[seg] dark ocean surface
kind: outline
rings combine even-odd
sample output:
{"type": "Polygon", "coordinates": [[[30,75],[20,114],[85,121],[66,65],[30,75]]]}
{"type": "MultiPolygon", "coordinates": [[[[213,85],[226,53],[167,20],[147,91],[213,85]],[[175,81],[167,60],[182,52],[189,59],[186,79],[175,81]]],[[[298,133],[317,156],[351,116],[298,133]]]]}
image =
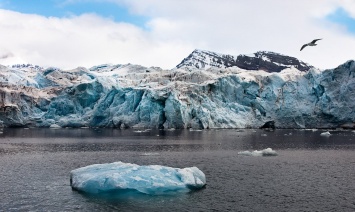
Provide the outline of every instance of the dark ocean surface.
{"type": "Polygon", "coordinates": [[[0,136],[0,211],[355,211],[355,131],[329,131],[332,135],[328,137],[319,135],[326,130],[276,130],[272,132],[261,130],[237,130],[233,129],[196,131],[182,130],[153,130],[149,131],[105,129],[4,129],[0,136]],[[155,164],[181,168],[196,166],[205,173],[207,181],[206,188],[198,191],[185,194],[162,196],[156,196],[131,194],[107,196],[88,196],[72,190],[69,181],[69,172],[76,168],[99,163],[109,163],[119,161],[144,165],[155,164]],[[241,151],[261,150],[269,147],[277,151],[278,155],[273,157],[260,157],[237,155],[241,151]]]}

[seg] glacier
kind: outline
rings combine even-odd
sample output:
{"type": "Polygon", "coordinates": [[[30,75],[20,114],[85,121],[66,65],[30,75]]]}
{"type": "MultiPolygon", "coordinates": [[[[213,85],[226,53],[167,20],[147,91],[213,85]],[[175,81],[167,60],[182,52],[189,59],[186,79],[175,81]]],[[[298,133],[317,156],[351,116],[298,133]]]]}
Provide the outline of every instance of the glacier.
{"type": "Polygon", "coordinates": [[[101,164],[95,164],[73,170],[70,173],[70,182],[72,189],[91,194],[96,194],[116,192],[117,193],[132,190],[141,193],[154,195],[158,195],[178,193],[184,193],[203,188],[206,184],[205,174],[196,167],[190,167],[181,169],[157,165],[141,166],[135,164],[119,162],[113,162],[115,163],[101,164]]]}
{"type": "Polygon", "coordinates": [[[258,128],[267,122],[274,121],[276,128],[337,128],[343,126],[354,126],[355,116],[355,63],[352,59],[333,69],[321,70],[289,56],[268,52],[260,52],[250,55],[230,56],[196,49],[175,68],[167,70],[156,67],[145,67],[133,64],[116,65],[106,64],[89,68],[79,67],[72,70],[62,70],[54,67],[44,68],[30,65],[0,66],[0,127],[91,127],[128,128],[184,129],[239,128],[258,128]]]}

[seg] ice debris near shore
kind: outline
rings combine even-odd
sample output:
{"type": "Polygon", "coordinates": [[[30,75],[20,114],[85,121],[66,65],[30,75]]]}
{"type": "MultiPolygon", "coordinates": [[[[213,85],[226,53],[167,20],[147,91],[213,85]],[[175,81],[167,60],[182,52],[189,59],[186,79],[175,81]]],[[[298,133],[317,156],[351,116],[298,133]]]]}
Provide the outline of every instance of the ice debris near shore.
{"type": "Polygon", "coordinates": [[[271,149],[273,148],[267,148],[263,150],[247,151],[238,152],[238,155],[255,156],[277,156],[277,152],[273,150],[271,149]]]}
{"type": "Polygon", "coordinates": [[[76,169],[70,172],[70,183],[73,189],[87,193],[96,194],[110,192],[123,192],[129,190],[134,190],[138,192],[146,194],[159,195],[175,193],[188,192],[194,190],[203,188],[206,184],[206,178],[204,173],[196,167],[182,168],[174,168],[158,165],[140,166],[135,164],[119,162],[113,162],[115,163],[101,164],[96,164],[76,169]]]}
{"type": "Polygon", "coordinates": [[[155,128],[174,129],[189,128],[197,129],[218,128],[258,128],[267,122],[274,121],[276,128],[336,128],[355,121],[355,98],[353,94],[355,89],[355,61],[349,61],[336,68],[322,71],[295,59],[274,53],[262,52],[251,56],[232,57],[201,51],[195,51],[176,68],[169,70],[153,67],[149,68],[137,65],[101,65],[88,69],[80,67],[72,70],[62,70],[55,68],[39,69],[31,66],[21,67],[10,67],[0,66],[0,125],[6,127],[48,127],[52,126],[69,127],[155,128]]]}

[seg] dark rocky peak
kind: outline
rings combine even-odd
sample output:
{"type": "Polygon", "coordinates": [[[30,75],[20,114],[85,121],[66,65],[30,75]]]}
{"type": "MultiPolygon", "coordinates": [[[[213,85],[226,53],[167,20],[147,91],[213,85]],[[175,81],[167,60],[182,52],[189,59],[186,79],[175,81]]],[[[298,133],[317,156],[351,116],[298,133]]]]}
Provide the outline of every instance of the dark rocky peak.
{"type": "Polygon", "coordinates": [[[14,69],[18,69],[29,68],[37,70],[43,70],[44,68],[38,65],[26,64],[14,64],[16,65],[12,65],[11,68],[14,69]]]}
{"type": "Polygon", "coordinates": [[[238,67],[247,70],[263,70],[269,72],[279,72],[286,68],[294,67],[301,71],[307,71],[313,67],[301,61],[296,58],[272,52],[262,51],[257,52],[253,54],[247,55],[240,55],[236,56],[225,54],[221,54],[209,51],[199,50],[195,50],[179,64],[175,68],[196,69],[207,69],[211,67],[223,68],[234,67],[238,67]]]}
{"type": "Polygon", "coordinates": [[[263,70],[269,72],[279,72],[286,68],[294,67],[301,71],[306,71],[314,67],[301,61],[296,58],[272,52],[263,51],[259,51],[251,55],[241,55],[237,56],[236,65],[240,68],[248,70],[263,70]]]}

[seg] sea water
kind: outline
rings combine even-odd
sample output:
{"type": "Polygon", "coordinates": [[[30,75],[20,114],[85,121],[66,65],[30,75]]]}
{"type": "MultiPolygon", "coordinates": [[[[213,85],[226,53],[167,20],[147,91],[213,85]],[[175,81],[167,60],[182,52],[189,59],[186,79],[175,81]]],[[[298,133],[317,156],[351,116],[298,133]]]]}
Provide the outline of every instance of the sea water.
{"type": "Polygon", "coordinates": [[[330,136],[319,136],[324,130],[274,130],[276,131],[221,129],[196,131],[182,130],[128,130],[106,129],[4,129],[0,137],[0,211],[206,211],[355,211],[355,133],[351,131],[330,131],[330,136]],[[206,174],[207,185],[204,189],[188,193],[172,195],[146,195],[127,192],[123,194],[88,195],[74,191],[70,188],[69,175],[71,170],[88,165],[102,163],[109,163],[119,161],[144,165],[161,165],[181,168],[195,166],[206,174]],[[238,154],[238,152],[247,151],[262,150],[270,147],[278,153],[274,157],[257,157],[238,154]]]}

